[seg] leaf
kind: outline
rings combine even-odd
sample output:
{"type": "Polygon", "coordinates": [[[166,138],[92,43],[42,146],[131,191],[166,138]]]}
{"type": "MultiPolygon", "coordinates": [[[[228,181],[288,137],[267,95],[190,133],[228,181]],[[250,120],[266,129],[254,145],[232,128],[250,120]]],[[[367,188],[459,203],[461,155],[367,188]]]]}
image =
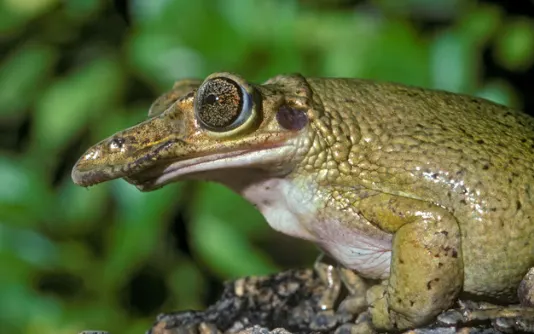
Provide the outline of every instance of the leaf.
{"type": "Polygon", "coordinates": [[[261,231],[268,227],[259,213],[241,198],[235,196],[229,196],[229,190],[223,188],[219,185],[202,183],[199,191],[194,198],[190,224],[191,234],[191,245],[199,257],[216,273],[224,279],[247,275],[273,273],[277,268],[267,255],[255,248],[250,242],[247,234],[251,234],[256,227],[261,231]],[[263,229],[259,224],[263,224],[263,229]]]}
{"type": "Polygon", "coordinates": [[[57,60],[57,53],[50,46],[35,44],[27,44],[11,53],[5,61],[0,66],[0,98],[0,116],[10,116],[21,112],[33,103],[39,92],[52,67],[57,60]]]}
{"type": "Polygon", "coordinates": [[[35,116],[34,137],[34,147],[37,146],[41,152],[52,153],[65,146],[70,139],[92,118],[102,117],[113,108],[114,102],[122,87],[122,74],[119,65],[114,58],[100,58],[70,74],[50,87],[39,102],[35,116]]]}
{"type": "Polygon", "coordinates": [[[162,238],[166,237],[163,233],[165,226],[166,219],[172,212],[172,206],[179,198],[180,187],[175,185],[147,193],[141,192],[123,180],[112,181],[115,200],[118,205],[118,211],[115,220],[111,223],[110,230],[107,240],[107,252],[109,256],[105,264],[103,281],[109,286],[116,286],[127,279],[129,273],[150,256],[156,249],[162,238]]]}
{"type": "Polygon", "coordinates": [[[523,71],[534,65],[534,20],[525,17],[521,17],[506,23],[499,31],[498,37],[495,46],[495,59],[504,67],[513,71],[523,71]]]}
{"type": "Polygon", "coordinates": [[[477,46],[468,38],[456,31],[445,31],[438,36],[433,42],[431,46],[431,59],[433,87],[439,89],[455,92],[462,92],[467,93],[472,91],[476,85],[476,81],[479,69],[476,56],[477,46]]]}
{"type": "Polygon", "coordinates": [[[276,272],[278,268],[269,259],[266,255],[252,246],[244,234],[239,232],[236,228],[215,216],[208,213],[197,212],[197,214],[193,217],[191,227],[191,243],[195,252],[210,269],[220,277],[224,279],[235,278],[243,276],[258,275],[262,275],[276,272]]]}

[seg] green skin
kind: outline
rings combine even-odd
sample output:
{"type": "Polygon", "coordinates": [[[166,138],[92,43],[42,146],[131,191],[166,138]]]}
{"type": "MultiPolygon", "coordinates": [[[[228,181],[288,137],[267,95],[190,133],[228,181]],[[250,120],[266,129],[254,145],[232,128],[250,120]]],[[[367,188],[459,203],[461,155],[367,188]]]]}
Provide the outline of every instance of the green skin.
{"type": "MultiPolygon", "coordinates": [[[[261,85],[254,85],[233,74],[216,72],[203,82],[219,77],[231,79],[250,94],[253,105],[243,124],[208,130],[198,119],[200,80],[178,81],[170,92],[159,98],[152,107],[147,121],[118,133],[90,148],[73,169],[73,182],[85,186],[122,177],[143,191],[154,190],[176,180],[199,179],[221,182],[246,197],[257,206],[272,226],[285,233],[315,242],[340,262],[365,277],[382,279],[384,284],[371,287],[367,296],[373,326],[383,330],[400,330],[424,325],[448,308],[463,294],[502,303],[514,303],[518,301],[517,289],[524,276],[534,264],[534,191],[534,119],[525,114],[479,98],[394,84],[351,79],[305,78],[298,75],[278,76],[261,85]],[[269,193],[259,195],[258,185],[272,184],[275,179],[287,201],[293,200],[303,208],[299,212],[287,206],[266,207],[269,193]],[[355,240],[363,237],[381,247],[387,263],[378,264],[368,257],[356,257],[349,251],[362,248],[355,240]],[[289,125],[280,120],[287,110],[297,111],[307,119],[304,125],[290,118],[289,125]],[[288,218],[282,222],[275,220],[277,214],[288,218]]],[[[219,100],[221,115],[236,106],[235,98],[219,100]]]]}

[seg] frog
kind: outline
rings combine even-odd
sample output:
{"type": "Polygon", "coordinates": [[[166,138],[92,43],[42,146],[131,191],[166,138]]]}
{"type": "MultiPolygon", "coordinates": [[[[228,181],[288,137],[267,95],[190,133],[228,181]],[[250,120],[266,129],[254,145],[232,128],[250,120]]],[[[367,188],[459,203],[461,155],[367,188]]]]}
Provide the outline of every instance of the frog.
{"type": "Polygon", "coordinates": [[[378,282],[367,290],[366,306],[373,329],[384,331],[400,331],[428,324],[463,296],[507,305],[519,301],[518,289],[526,274],[534,265],[534,156],[534,118],[523,112],[479,97],[391,82],[382,82],[368,79],[308,77],[298,74],[279,74],[260,84],[251,83],[236,73],[216,72],[204,78],[180,80],[150,107],[148,119],[112,135],[89,148],[74,165],[71,176],[75,184],[86,187],[111,180],[121,178],[144,192],[157,190],[169,184],[185,180],[200,180],[220,183],[243,197],[258,209],[271,227],[284,234],[312,242],[344,268],[360,277],[378,282]]]}

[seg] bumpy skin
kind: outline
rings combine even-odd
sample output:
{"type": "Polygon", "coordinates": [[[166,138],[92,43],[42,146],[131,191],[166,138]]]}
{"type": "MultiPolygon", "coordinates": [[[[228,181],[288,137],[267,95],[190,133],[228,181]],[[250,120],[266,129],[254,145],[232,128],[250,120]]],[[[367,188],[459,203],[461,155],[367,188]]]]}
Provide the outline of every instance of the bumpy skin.
{"type": "MultiPolygon", "coordinates": [[[[224,73],[215,75],[230,77],[244,87],[253,97],[255,107],[250,121],[232,131],[215,133],[202,129],[194,117],[195,89],[150,113],[154,117],[139,125],[119,133],[94,146],[80,160],[73,170],[73,178],[78,184],[88,185],[123,176],[142,190],[153,190],[175,180],[191,177],[222,182],[251,200],[264,214],[272,226],[286,233],[313,241],[347,267],[358,271],[362,276],[383,279],[385,283],[369,289],[368,298],[373,323],[377,328],[389,330],[411,328],[429,322],[441,311],[451,306],[461,292],[505,303],[517,301],[517,289],[523,277],[534,263],[534,199],[531,188],[534,180],[534,120],[527,115],[479,98],[394,84],[352,79],[304,78],[298,75],[274,77],[261,86],[247,83],[239,77],[224,73]],[[298,213],[290,207],[287,222],[277,222],[269,203],[273,200],[249,185],[261,184],[264,190],[283,181],[292,184],[304,198],[295,202],[305,203],[298,213]],[[251,173],[235,172],[236,165],[226,165],[215,172],[205,169],[189,176],[185,162],[212,155],[212,161],[223,159],[217,153],[258,151],[241,167],[251,173]],[[281,123],[279,115],[289,110],[301,111],[306,114],[307,124],[303,127],[292,118],[293,128],[281,123]],[[367,242],[383,248],[367,257],[361,250],[361,237],[367,242]],[[186,172],[172,179],[157,177],[180,167],[186,172]],[[266,148],[280,148],[272,154],[264,154],[266,148]],[[274,179],[277,183],[264,183],[274,179]]],[[[224,158],[231,162],[234,156],[224,158]]]]}

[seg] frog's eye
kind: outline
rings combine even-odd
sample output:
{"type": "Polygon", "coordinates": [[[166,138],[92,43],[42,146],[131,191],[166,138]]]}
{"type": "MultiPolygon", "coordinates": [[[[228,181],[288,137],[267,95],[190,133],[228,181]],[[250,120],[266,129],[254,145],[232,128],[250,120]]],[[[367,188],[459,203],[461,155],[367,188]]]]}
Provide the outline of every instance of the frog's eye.
{"type": "Polygon", "coordinates": [[[246,89],[235,81],[225,77],[216,77],[206,80],[199,88],[195,100],[195,111],[196,117],[202,127],[215,132],[222,132],[231,130],[237,128],[250,118],[252,114],[252,98],[246,89]]]}

